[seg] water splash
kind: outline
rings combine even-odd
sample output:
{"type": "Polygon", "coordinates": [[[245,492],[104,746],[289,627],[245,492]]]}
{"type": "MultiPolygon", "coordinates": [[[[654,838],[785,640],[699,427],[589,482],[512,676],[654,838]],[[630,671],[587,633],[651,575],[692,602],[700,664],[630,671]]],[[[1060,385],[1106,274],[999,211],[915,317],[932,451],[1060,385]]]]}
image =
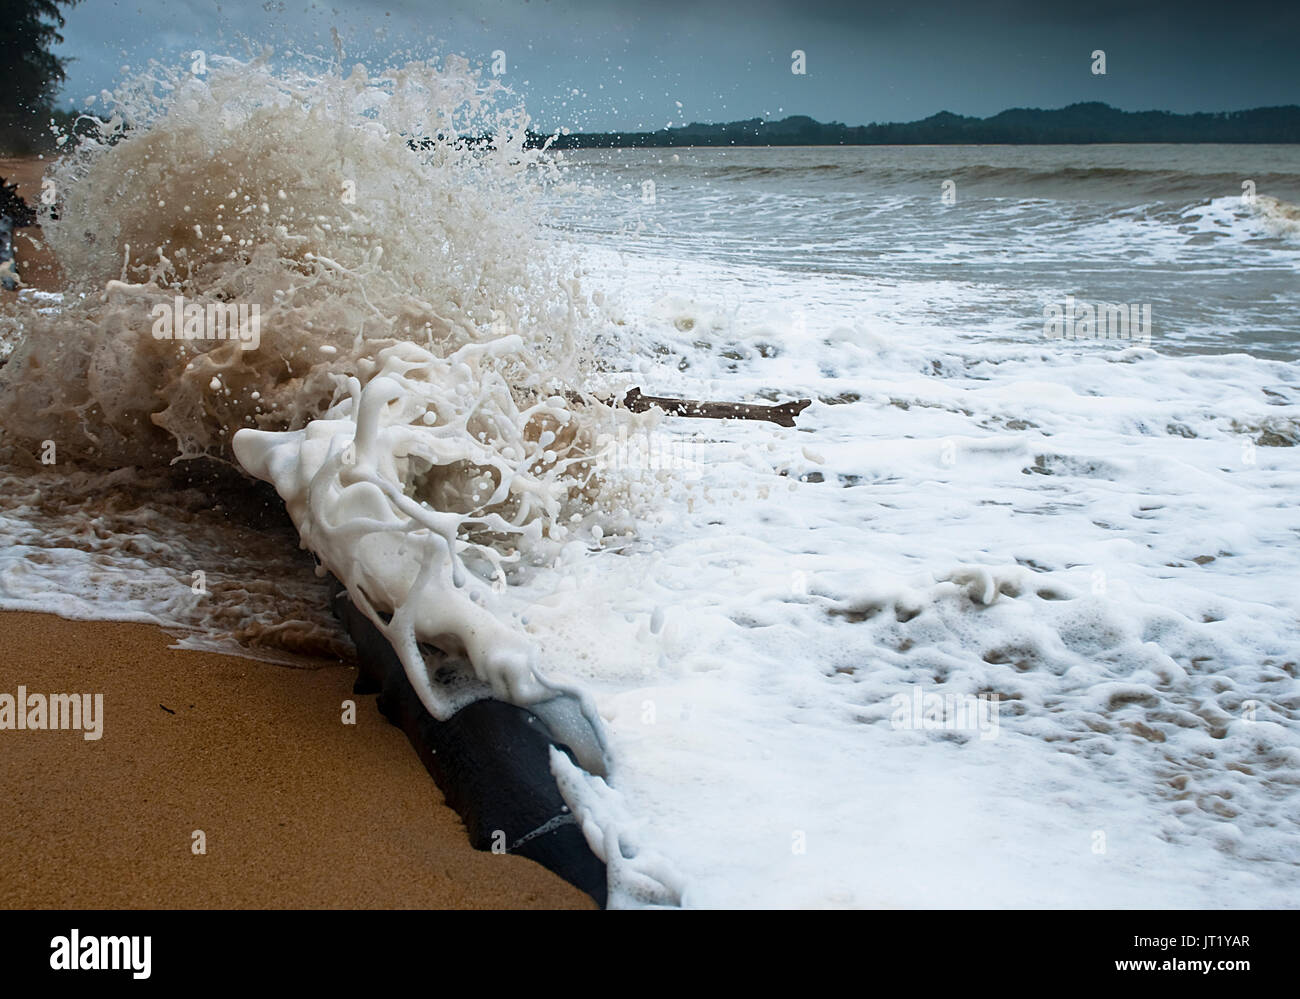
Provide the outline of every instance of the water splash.
{"type": "Polygon", "coordinates": [[[1,373],[0,406],[11,441],[57,439],[62,454],[85,466],[150,466],[202,457],[228,463],[275,484],[307,546],[392,641],[430,712],[448,713],[428,679],[422,644],[464,657],[497,695],[519,703],[544,702],[568,691],[542,678],[509,608],[508,572],[554,559],[578,527],[599,517],[592,423],[583,389],[593,365],[592,314],[571,253],[545,222],[544,192],[564,182],[559,162],[525,143],[528,117],[497,82],[481,80],[461,59],[410,63],[378,74],[276,70],[269,54],[247,63],[213,57],[205,77],[155,66],[106,95],[112,114],[98,134],[82,137],[50,174],[61,200],[47,237],[76,285],[57,315],[36,318],[1,373]],[[245,303],[261,310],[257,346],[229,339],[159,339],[154,328],[157,306],[169,311],[178,296],[185,307],[245,303]]]}
{"type": "Polygon", "coordinates": [[[347,74],[276,71],[266,55],[248,64],[214,57],[204,78],[156,66],[109,94],[110,119],[98,136],[82,138],[49,173],[60,199],[56,218],[45,219],[45,234],[81,297],[55,317],[38,318],[3,372],[5,425],[19,438],[61,440],[68,455],[112,467],[207,455],[229,459],[229,437],[240,427],[289,430],[323,413],[382,346],[407,341],[442,356],[466,344],[517,336],[520,350],[495,356],[515,392],[536,393],[581,381],[577,340],[585,302],[565,258],[541,224],[538,191],[559,178],[555,162],[523,145],[528,119],[496,82],[481,82],[462,60],[450,58],[442,68],[415,62],[373,76],[360,65],[347,74]],[[170,306],[177,295],[200,307],[237,302],[260,308],[261,344],[253,351],[229,340],[157,340],[152,335],[154,306],[170,306]]]}

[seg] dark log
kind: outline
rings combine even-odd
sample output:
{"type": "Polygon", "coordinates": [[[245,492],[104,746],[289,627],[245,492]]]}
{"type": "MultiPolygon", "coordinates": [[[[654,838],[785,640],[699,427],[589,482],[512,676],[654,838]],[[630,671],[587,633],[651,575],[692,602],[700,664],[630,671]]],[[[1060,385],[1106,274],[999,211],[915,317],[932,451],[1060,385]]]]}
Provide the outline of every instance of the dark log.
{"type": "Polygon", "coordinates": [[[658,408],[670,415],[699,418],[757,420],[772,422],[785,427],[794,427],[797,416],[812,403],[810,399],[803,399],[777,405],[764,405],[667,398],[645,395],[637,388],[631,388],[622,399],[620,404],[634,412],[644,412],[651,408],[658,408]]]}
{"type": "MultiPolygon", "coordinates": [[[[639,388],[633,387],[621,396],[597,398],[606,405],[623,407],[637,413],[645,412],[652,408],[658,408],[666,414],[691,418],[734,419],[766,421],[787,427],[794,427],[797,416],[812,403],[810,399],[801,399],[777,405],[735,403],[651,396],[643,394],[639,388]]],[[[567,393],[571,402],[581,402],[583,398],[576,393],[567,393]]]]}
{"type": "Polygon", "coordinates": [[[382,633],[350,601],[345,588],[332,579],[334,609],[356,644],[360,672],[354,688],[356,693],[378,693],[378,707],[389,721],[403,730],[425,766],[442,791],[448,805],[460,814],[475,849],[498,850],[531,858],[590,895],[600,906],[606,905],[606,866],[593,854],[550,773],[550,750],[553,745],[577,762],[569,748],[556,740],[545,723],[534,712],[494,699],[478,699],[442,722],[430,715],[411,686],[399,657],[382,633]]]}

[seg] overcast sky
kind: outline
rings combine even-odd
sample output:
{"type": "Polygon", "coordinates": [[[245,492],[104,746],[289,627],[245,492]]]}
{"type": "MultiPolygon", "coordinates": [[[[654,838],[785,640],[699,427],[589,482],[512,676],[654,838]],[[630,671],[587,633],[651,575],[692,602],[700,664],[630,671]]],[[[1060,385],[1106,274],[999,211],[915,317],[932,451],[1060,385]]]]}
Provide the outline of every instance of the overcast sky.
{"type": "Polygon", "coordinates": [[[151,57],[175,61],[191,49],[242,55],[245,42],[332,56],[331,26],[342,35],[346,62],[382,66],[403,52],[426,58],[454,52],[489,67],[494,49],[506,52],[506,82],[522,96],[539,127],[597,130],[802,114],[853,124],[917,119],[941,110],[984,116],[1009,107],[1053,107],[1095,99],[1129,110],[1217,111],[1300,102],[1300,3],[1295,0],[1183,0],[1075,0],[904,0],[359,0],[85,0],[69,10],[60,54],[74,58],[63,98],[75,103],[115,83],[124,65],[139,65],[151,57]],[[792,51],[806,52],[806,76],[791,73],[792,51]],[[1093,50],[1106,51],[1106,75],[1091,73],[1093,50]]]}

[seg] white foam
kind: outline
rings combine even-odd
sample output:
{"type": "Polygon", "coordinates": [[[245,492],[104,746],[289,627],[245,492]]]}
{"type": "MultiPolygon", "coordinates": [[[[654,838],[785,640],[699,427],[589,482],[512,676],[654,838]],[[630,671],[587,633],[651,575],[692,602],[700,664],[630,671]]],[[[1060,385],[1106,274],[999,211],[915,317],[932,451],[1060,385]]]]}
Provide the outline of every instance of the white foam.
{"type": "MultiPolygon", "coordinates": [[[[624,362],[666,347],[692,364],[653,371],[686,395],[750,396],[774,387],[823,398],[792,431],[761,424],[661,424],[652,441],[691,435],[689,470],[598,466],[604,478],[643,492],[637,534],[570,544],[552,564],[512,579],[506,595],[458,596],[449,571],[424,586],[431,605],[402,621],[418,635],[473,626],[480,606],[495,610],[489,646],[512,650],[532,672],[591,692],[608,738],[609,774],[587,777],[558,755],[553,765],[595,851],[610,863],[613,905],[1243,906],[1287,904],[1295,889],[1300,734],[1294,721],[1298,598],[1277,585],[1281,553],[1300,528],[1293,497],[1300,475],[1294,449],[1258,445],[1267,430],[1294,438],[1299,414],[1294,366],[1244,357],[1176,358],[1114,344],[996,343],[878,321],[835,327],[837,317],[871,310],[808,278],[694,265],[684,287],[679,264],[643,257],[620,263],[593,254],[592,267],[625,307],[624,362]],[[896,729],[891,706],[918,686],[928,693],[999,696],[997,736],[896,729]],[[796,329],[780,311],[794,281],[818,307],[796,329]],[[780,348],[774,358],[743,348],[761,340],[780,348]]],[[[349,524],[394,526],[395,492],[350,505],[332,492],[374,485],[370,472],[348,485],[336,471],[317,473],[306,442],[353,439],[355,405],[291,441],[240,435],[261,449],[244,462],[286,492],[306,540],[343,578],[375,580],[397,607],[423,599],[411,585],[418,559],[349,541],[349,524]],[[281,467],[265,456],[291,444],[281,467]]],[[[377,467],[411,448],[410,411],[397,410],[395,435],[376,434],[377,467]]],[[[501,690],[526,700],[534,692],[503,667],[501,690]]]]}
{"type": "MultiPolygon", "coordinates": [[[[7,431],[30,444],[54,436],[85,460],[111,466],[202,453],[234,460],[281,492],[301,538],[395,646],[427,707],[444,716],[454,707],[429,680],[425,645],[453,654],[500,696],[537,708],[577,750],[584,773],[557,752],[551,765],[592,849],[610,865],[611,905],[1293,906],[1300,880],[1300,725],[1296,725],[1300,598],[1285,582],[1300,521],[1300,379],[1295,365],[1242,355],[1171,357],[1154,345],[1026,339],[1043,303],[1007,287],[933,275],[908,281],[656,256],[640,243],[570,251],[529,221],[541,210],[520,144],[471,152],[447,142],[422,159],[403,140],[426,109],[483,97],[476,82],[408,68],[379,83],[361,72],[317,81],[221,64],[208,83],[186,82],[123,141],[74,164],[61,245],[97,292],[33,323],[5,370],[7,431]],[[188,295],[257,295],[269,308],[261,350],[159,352],[140,315],[181,288],[188,295]],[[635,384],[657,394],[736,399],[815,398],[796,428],[623,417],[568,393],[635,384]],[[897,724],[896,705],[916,694],[999,698],[996,734],[897,724]],[[247,259],[230,260],[185,234],[214,231],[234,149],[250,167],[247,259]],[[386,184],[364,211],[344,211],[304,179],[333,169],[337,152],[386,184]],[[103,208],[98,188],[125,167],[146,185],[116,208],[103,208]],[[122,245],[160,247],[175,227],[178,248],[122,260],[122,245]],[[607,303],[599,326],[575,274],[607,303]],[[103,221],[104,243],[82,244],[87,219],[103,221]],[[201,171],[193,152],[220,149],[201,171]]],[[[0,571],[11,601],[38,592],[26,554],[0,571]]],[[[1232,236],[1244,270],[1277,250],[1232,236]]]]}
{"type": "MultiPolygon", "coordinates": [[[[684,374],[670,363],[656,369],[659,390],[740,397],[773,389],[831,399],[853,392],[860,401],[813,406],[793,432],[760,425],[708,425],[693,445],[706,472],[700,485],[668,489],[635,549],[568,567],[577,583],[546,598],[545,612],[529,616],[548,669],[578,673],[596,689],[615,764],[610,779],[637,825],[631,846],[673,859],[684,903],[698,905],[1252,906],[1293,904],[1296,885],[1300,735],[1295,721],[1300,599],[1280,581],[1300,523],[1293,497],[1300,481],[1296,449],[1255,443],[1296,441],[1300,404],[1295,365],[1236,356],[1173,358],[1116,344],[1006,343],[868,318],[840,328],[844,316],[872,316],[872,303],[827,280],[642,257],[606,260],[606,287],[618,286],[630,323],[628,349],[690,359],[684,374]],[[919,685],[926,693],[1000,695],[999,736],[894,729],[890,705],[919,685]],[[757,338],[779,347],[776,358],[742,349],[757,338]],[[793,323],[788,302],[814,303],[793,323]]],[[[569,774],[577,801],[608,793],[569,774]]],[[[630,892],[621,904],[659,899],[630,892]]]]}

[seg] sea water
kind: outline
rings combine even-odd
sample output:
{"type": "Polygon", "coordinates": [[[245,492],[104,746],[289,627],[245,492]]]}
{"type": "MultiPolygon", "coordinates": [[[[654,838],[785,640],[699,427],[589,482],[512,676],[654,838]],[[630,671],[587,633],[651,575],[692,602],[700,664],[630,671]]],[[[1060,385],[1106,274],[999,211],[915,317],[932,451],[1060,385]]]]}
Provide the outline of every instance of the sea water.
{"type": "Polygon", "coordinates": [[[531,705],[570,693],[598,730],[599,777],[553,754],[560,785],[611,876],[611,904],[714,906],[1285,906],[1300,888],[1300,628],[1293,574],[1298,536],[1300,156],[1292,147],[973,147],[606,151],[552,155],[522,148],[523,113],[459,66],[296,76],[259,63],[117,95],[135,122],[117,145],[87,150],[58,169],[68,193],[50,238],[82,286],[12,322],[1,376],[8,456],[0,593],[6,606],[49,605],[80,616],[146,615],[194,642],[238,643],[236,621],[258,621],[238,646],[247,655],[320,648],[337,639],[292,534],[251,528],[236,498],[221,512],[170,480],[194,458],[274,484],[302,543],[391,638],[430,711],[446,713],[424,671],[435,647],[500,696],[531,705]],[[814,400],[796,426],[630,416],[596,399],[635,385],[647,393],[735,401],[814,400]],[[261,345],[150,338],[149,308],[176,296],[261,305],[261,345]],[[1097,336],[1106,306],[1150,306],[1145,335],[1097,336]],[[1089,335],[1050,336],[1049,316],[1067,306],[1089,335]],[[474,126],[496,133],[492,149],[453,141],[474,126]],[[224,585],[196,594],[190,576],[207,565],[224,585]],[[48,439],[63,457],[38,464],[48,439]]]}

